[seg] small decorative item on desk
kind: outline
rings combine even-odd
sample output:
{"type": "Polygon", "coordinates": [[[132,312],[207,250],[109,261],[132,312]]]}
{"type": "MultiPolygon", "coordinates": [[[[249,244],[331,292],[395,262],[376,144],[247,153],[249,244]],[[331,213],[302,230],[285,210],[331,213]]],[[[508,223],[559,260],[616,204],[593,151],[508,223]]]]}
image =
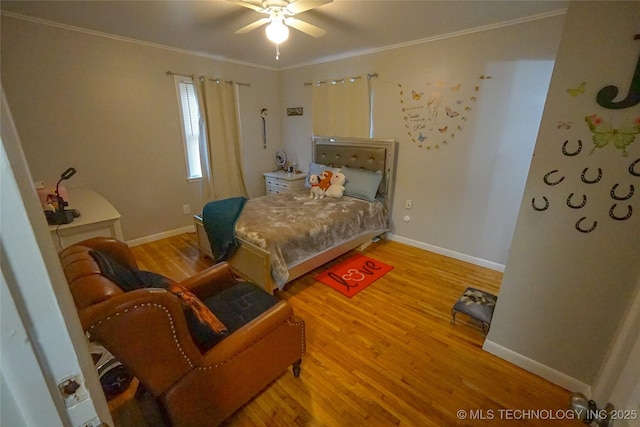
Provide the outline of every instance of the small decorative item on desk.
{"type": "Polygon", "coordinates": [[[487,292],[470,287],[468,287],[463,294],[454,305],[452,311],[452,323],[455,323],[455,317],[458,312],[464,313],[472,318],[481,322],[484,334],[487,335],[497,300],[497,297],[487,292]]]}

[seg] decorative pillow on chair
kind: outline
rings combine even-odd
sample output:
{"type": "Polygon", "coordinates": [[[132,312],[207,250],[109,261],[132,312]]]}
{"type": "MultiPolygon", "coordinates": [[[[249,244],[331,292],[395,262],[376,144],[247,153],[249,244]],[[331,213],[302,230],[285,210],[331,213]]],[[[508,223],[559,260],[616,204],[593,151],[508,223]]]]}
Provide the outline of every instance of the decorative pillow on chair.
{"type": "Polygon", "coordinates": [[[170,279],[156,273],[134,269],[119,263],[107,254],[103,252],[92,250],[90,254],[96,261],[103,275],[121,287],[125,292],[145,288],[163,288],[177,296],[180,300],[184,309],[185,317],[189,330],[198,348],[203,352],[208,350],[229,334],[225,325],[193,294],[187,289],[176,284],[170,279]]]}
{"type": "Polygon", "coordinates": [[[150,287],[166,287],[171,281],[171,280],[159,274],[151,272],[133,269],[128,266],[123,265],[107,254],[107,253],[95,250],[92,250],[88,252],[94,259],[100,268],[101,274],[119,286],[126,292],[133,290],[150,287]]]}
{"type": "Polygon", "coordinates": [[[180,299],[184,309],[186,319],[192,336],[199,349],[204,352],[208,350],[229,334],[227,327],[192,293],[188,289],[173,283],[166,287],[168,291],[175,295],[180,299]]]}

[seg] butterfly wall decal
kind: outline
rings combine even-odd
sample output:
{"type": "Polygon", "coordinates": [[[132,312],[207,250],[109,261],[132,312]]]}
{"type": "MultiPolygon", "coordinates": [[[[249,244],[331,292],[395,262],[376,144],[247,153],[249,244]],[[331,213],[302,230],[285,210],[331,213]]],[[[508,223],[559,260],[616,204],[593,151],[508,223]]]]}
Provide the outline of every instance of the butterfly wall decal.
{"type": "Polygon", "coordinates": [[[460,90],[461,86],[460,82],[458,85],[451,87],[451,90],[452,92],[456,92],[460,90]]]}
{"type": "Polygon", "coordinates": [[[423,92],[419,93],[416,92],[412,90],[412,96],[413,100],[420,100],[422,97],[424,93],[423,92]]]}
{"type": "Polygon", "coordinates": [[[447,116],[451,118],[455,118],[455,117],[459,116],[459,113],[455,111],[454,111],[449,107],[445,107],[445,109],[447,116]]]}
{"type": "Polygon", "coordinates": [[[611,124],[606,122],[596,114],[593,114],[585,117],[585,121],[589,129],[593,134],[592,139],[594,146],[591,152],[592,154],[596,148],[602,148],[610,144],[615,148],[622,150],[622,156],[627,156],[626,148],[635,141],[636,135],[640,134],[640,116],[634,120],[632,125],[624,125],[615,129],[611,124]]]}
{"type": "Polygon", "coordinates": [[[586,85],[586,81],[581,82],[577,87],[573,88],[568,88],[567,91],[571,96],[575,97],[585,92],[586,85]]]}

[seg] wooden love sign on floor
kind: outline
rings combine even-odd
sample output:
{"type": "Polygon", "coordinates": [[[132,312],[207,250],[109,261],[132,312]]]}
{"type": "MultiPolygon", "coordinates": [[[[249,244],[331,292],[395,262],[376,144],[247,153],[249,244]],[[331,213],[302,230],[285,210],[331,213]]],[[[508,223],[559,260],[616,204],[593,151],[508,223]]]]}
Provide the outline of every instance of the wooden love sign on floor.
{"type": "Polygon", "coordinates": [[[344,295],[350,298],[393,269],[393,266],[388,265],[379,261],[360,254],[357,254],[317,275],[313,278],[335,289],[344,295]]]}

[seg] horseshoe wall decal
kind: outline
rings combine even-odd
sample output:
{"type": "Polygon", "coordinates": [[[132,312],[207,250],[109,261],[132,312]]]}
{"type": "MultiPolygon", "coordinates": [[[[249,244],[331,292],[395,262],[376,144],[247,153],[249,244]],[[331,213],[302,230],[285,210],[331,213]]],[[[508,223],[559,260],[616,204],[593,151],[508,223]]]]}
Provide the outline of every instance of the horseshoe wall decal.
{"type": "Polygon", "coordinates": [[[621,201],[623,200],[627,200],[633,196],[634,192],[634,188],[633,184],[630,184],[630,189],[629,193],[625,196],[624,197],[620,197],[615,194],[615,192],[619,184],[617,182],[612,188],[610,194],[613,199],[621,201]]]}
{"type": "Polygon", "coordinates": [[[581,176],[581,180],[585,183],[589,184],[593,184],[598,182],[601,180],[602,176],[602,169],[598,167],[598,177],[593,180],[588,180],[585,176],[589,168],[585,168],[582,172],[581,176]]]}
{"type": "Polygon", "coordinates": [[[549,203],[548,199],[544,196],[543,197],[543,201],[544,199],[545,203],[544,207],[540,208],[536,206],[535,200],[535,196],[533,199],[532,197],[532,206],[534,210],[539,211],[544,211],[548,209],[549,207],[549,203]]]}
{"type": "Polygon", "coordinates": [[[629,173],[634,176],[639,177],[640,177],[640,172],[636,172],[635,169],[636,164],[640,163],[640,158],[631,163],[631,164],[629,167],[629,173]]]}
{"type": "Polygon", "coordinates": [[[615,215],[614,211],[617,205],[618,204],[613,204],[611,208],[610,207],[609,215],[612,219],[616,220],[621,221],[629,219],[632,215],[633,210],[631,205],[628,205],[628,210],[627,214],[623,217],[619,217],[615,215]]]}
{"type": "Polygon", "coordinates": [[[566,156],[574,156],[578,155],[581,151],[583,147],[582,141],[578,139],[578,147],[576,151],[572,152],[571,153],[566,150],[567,145],[569,141],[567,139],[563,144],[562,149],[562,153],[566,156]]]}
{"type": "Polygon", "coordinates": [[[556,185],[563,181],[565,178],[564,176],[558,179],[557,181],[553,182],[549,182],[548,177],[554,173],[558,172],[558,170],[553,170],[544,175],[543,179],[545,183],[546,184],[552,186],[556,185]]]}
{"type": "Polygon", "coordinates": [[[595,220],[593,224],[589,229],[585,229],[581,228],[581,222],[586,219],[586,217],[582,217],[576,222],[575,226],[577,230],[583,233],[589,233],[593,231],[594,231],[597,226],[598,222],[596,221],[595,220]]]}
{"type": "Polygon", "coordinates": [[[573,197],[574,193],[571,193],[568,197],[566,201],[568,207],[575,209],[579,209],[585,206],[587,201],[587,197],[584,193],[583,195],[583,199],[581,204],[579,205],[573,205],[571,202],[571,198],[573,197]]]}

